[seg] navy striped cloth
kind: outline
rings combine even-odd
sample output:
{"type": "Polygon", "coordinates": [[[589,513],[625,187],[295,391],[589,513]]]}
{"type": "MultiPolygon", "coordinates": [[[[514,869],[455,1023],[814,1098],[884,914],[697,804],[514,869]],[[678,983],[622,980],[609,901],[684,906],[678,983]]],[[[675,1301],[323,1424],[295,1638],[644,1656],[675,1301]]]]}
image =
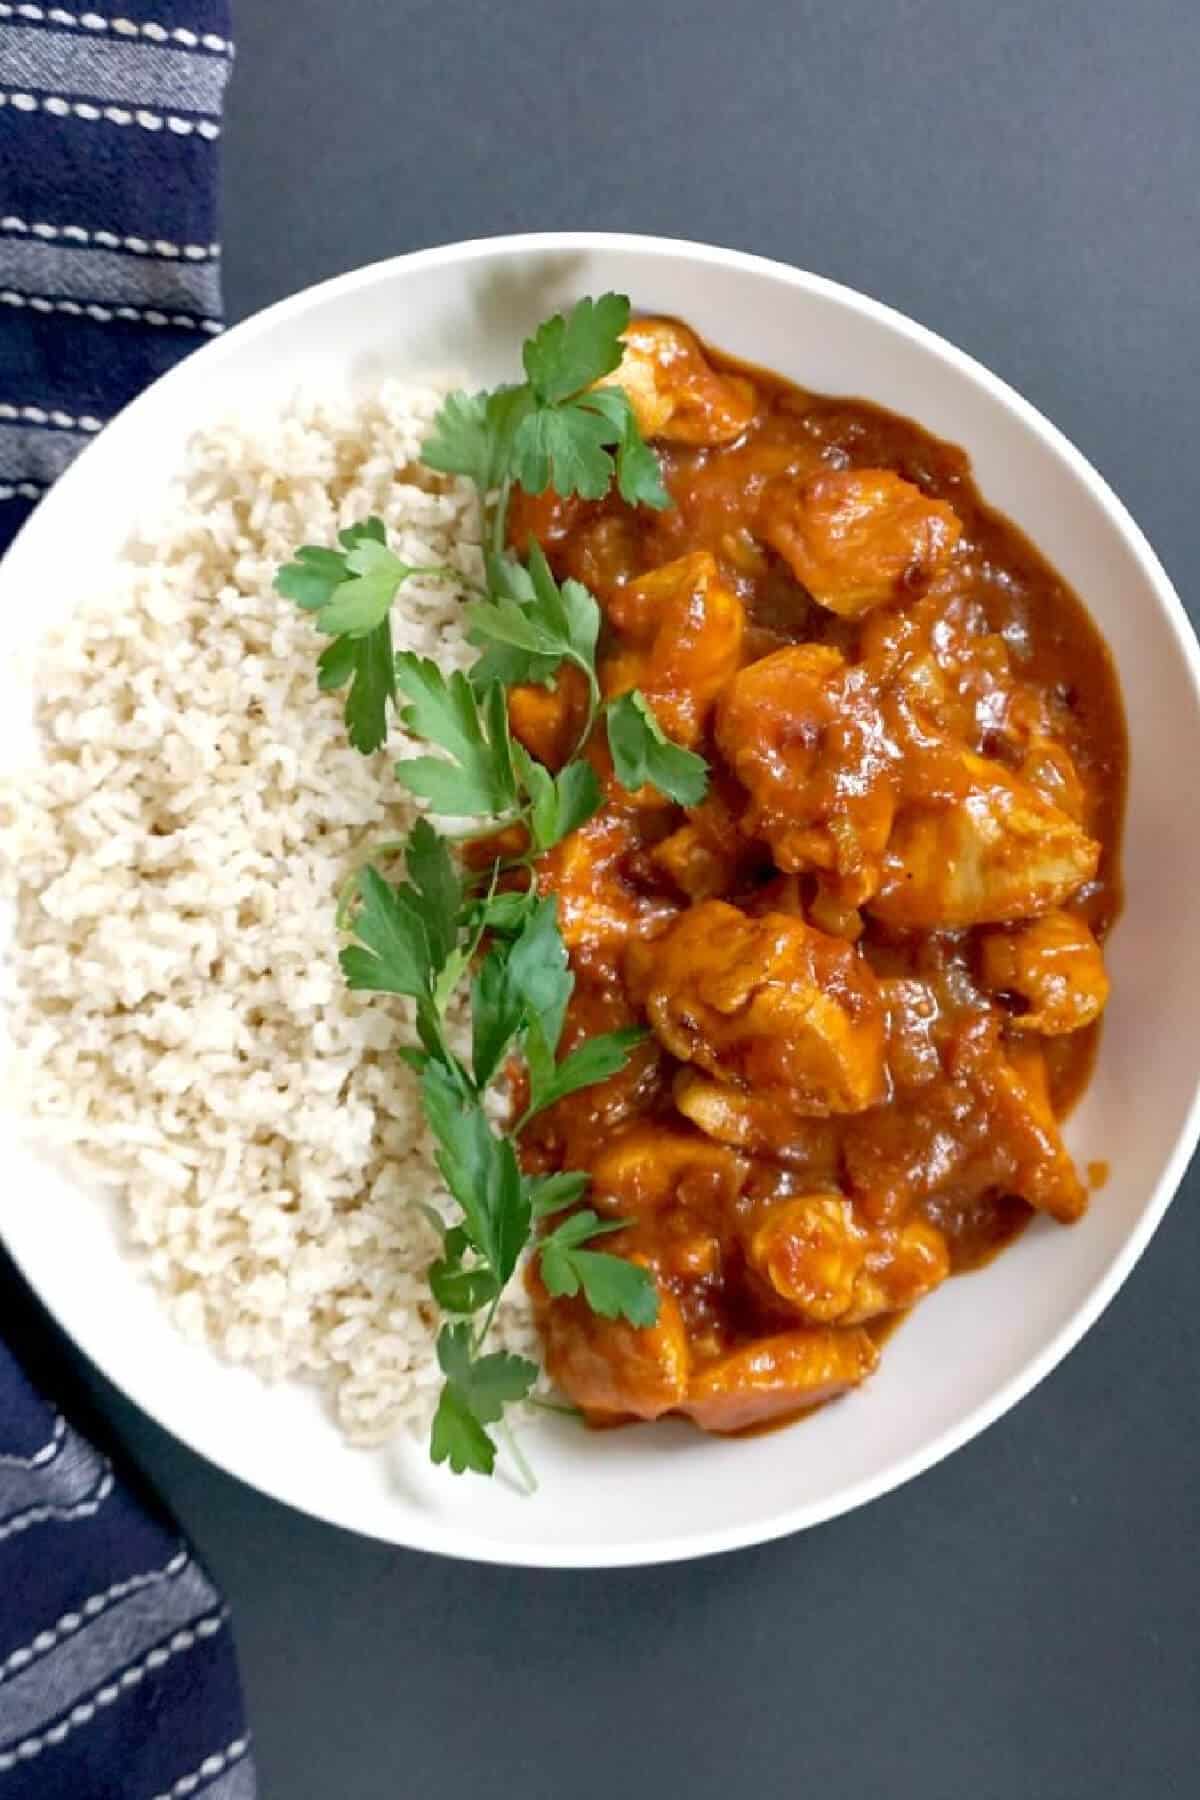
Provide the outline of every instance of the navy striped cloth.
{"type": "Polygon", "coordinates": [[[86,441],[139,390],[222,327],[217,217],[221,102],[232,56],[228,0],[115,0],[112,13],[0,0],[0,548],[86,441]]]}
{"type": "MultiPolygon", "coordinates": [[[[0,549],[84,443],[144,385],[222,327],[216,205],[222,97],[233,54],[226,0],[117,0],[112,13],[0,0],[0,549]]],[[[0,1800],[254,1800],[256,1785],[230,1628],[221,1597],[172,1524],[130,1493],[106,1459],[34,1389],[17,1362],[21,1344],[0,1345],[0,1800]]]]}

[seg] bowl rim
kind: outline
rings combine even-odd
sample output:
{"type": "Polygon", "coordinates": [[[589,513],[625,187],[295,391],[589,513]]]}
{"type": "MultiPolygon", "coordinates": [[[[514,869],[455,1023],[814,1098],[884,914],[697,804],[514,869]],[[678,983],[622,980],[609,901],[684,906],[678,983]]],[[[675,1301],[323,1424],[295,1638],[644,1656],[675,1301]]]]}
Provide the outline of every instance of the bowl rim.
{"type": "MultiPolygon", "coordinates": [[[[277,325],[340,296],[390,280],[403,271],[452,267],[547,253],[607,251],[635,257],[685,256],[699,265],[734,269],[814,294],[891,331],[945,363],[1008,412],[1062,462],[1103,509],[1138,564],[1167,623],[1200,711],[1200,647],[1178,594],[1146,537],[1110,485],[1066,436],[1016,390],[975,358],[895,308],[827,277],[752,253],[680,238],[617,232],[557,231],[497,235],[456,241],[386,257],[310,285],[263,308],[200,347],[147,387],[104,426],[32,512],[3,558],[5,580],[38,536],[68,517],[75,492],[89,477],[100,453],[110,458],[185,371],[214,363],[271,333],[277,325]]],[[[1,1237],[20,1272],[65,1335],[140,1410],[198,1456],[275,1500],[339,1527],[401,1547],[497,1565],[556,1568],[607,1568],[674,1563],[766,1543],[839,1517],[908,1483],[988,1428],[1044,1379],[1083,1337],[1122,1287],[1166,1212],[1200,1138],[1200,1067],[1187,1113],[1136,1225],[1107,1269],[1043,1348],[999,1389],[919,1449],[822,1501],[790,1506],[750,1523],[596,1546],[506,1543],[418,1512],[404,1513],[404,1538],[378,1535],[316,1502],[310,1504],[238,1465],[241,1457],[218,1462],[186,1421],[169,1420],[128,1375],[112,1376],[103,1346],[87,1322],[78,1327],[60,1316],[3,1230],[1,1237]]]]}

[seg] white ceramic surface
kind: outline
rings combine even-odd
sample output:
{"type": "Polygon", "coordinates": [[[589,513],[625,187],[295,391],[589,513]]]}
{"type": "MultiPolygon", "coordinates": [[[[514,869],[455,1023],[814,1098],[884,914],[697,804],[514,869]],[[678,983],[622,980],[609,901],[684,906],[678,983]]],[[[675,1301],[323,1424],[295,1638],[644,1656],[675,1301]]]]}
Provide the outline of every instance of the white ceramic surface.
{"type": "Polygon", "coordinates": [[[827,281],[748,256],[673,241],[575,234],[480,241],[398,258],[316,287],[235,328],[160,381],[103,432],[43,503],[0,568],[7,654],[0,676],[0,766],[28,745],[29,696],[12,654],[89,587],[177,464],[193,427],[224,411],[255,408],[294,387],[456,367],[481,385],[515,373],[518,341],[542,316],[583,293],[623,289],[640,309],[684,315],[711,342],[820,390],[866,395],[968,448],[984,495],[1022,526],[1085,598],[1113,648],[1123,683],[1133,751],[1125,852],[1128,903],[1109,950],[1114,989],[1096,1075],[1067,1135],[1080,1159],[1107,1159],[1112,1174],[1084,1223],[1070,1231],[1040,1221],[990,1269],[942,1288],[889,1343],[879,1374],[860,1392],[797,1428],[738,1443],[707,1439],[680,1423],[591,1436],[558,1419],[530,1428],[525,1444],[541,1476],[538,1496],[433,1470],[419,1444],[367,1455],[345,1449],[317,1396],[299,1386],[270,1389],[179,1339],[121,1252],[110,1204],[71,1186],[8,1137],[0,1141],[0,1233],[29,1280],[85,1353],[148,1413],[214,1462],[278,1498],[357,1531],[424,1549],[507,1563],[609,1566],[685,1558],[766,1539],[837,1515],[916,1475],[996,1419],[1055,1365],[1114,1295],[1167,1207],[1200,1130],[1200,940],[1189,917],[1200,878],[1200,839],[1179,820],[1180,772],[1200,768],[1200,656],[1179,601],[1143,537],[1101,478],[1053,427],[981,366],[895,312],[827,281]]]}

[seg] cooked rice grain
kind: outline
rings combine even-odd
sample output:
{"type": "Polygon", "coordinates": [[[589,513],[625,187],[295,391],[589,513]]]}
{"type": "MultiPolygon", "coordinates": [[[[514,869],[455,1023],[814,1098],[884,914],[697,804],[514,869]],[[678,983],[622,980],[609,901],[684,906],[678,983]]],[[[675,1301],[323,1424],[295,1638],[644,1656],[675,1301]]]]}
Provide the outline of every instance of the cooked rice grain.
{"type": "MultiPolygon", "coordinates": [[[[441,391],[389,383],[363,404],[299,401],[266,421],[229,421],[200,435],[162,517],[131,548],[112,591],[85,601],[47,646],[35,681],[43,765],[0,789],[0,867],[16,907],[10,1019],[17,1103],[43,1140],[67,1147],[124,1195],[130,1241],[181,1329],[272,1379],[298,1374],[328,1387],[346,1435],[363,1444],[427,1420],[438,1380],[424,1271],[437,1241],[414,1202],[443,1201],[414,1079],[393,1054],[407,1003],[348,993],[339,974],[333,912],[337,888],[377,841],[403,835],[415,815],[389,771],[405,737],[365,760],[346,744],[339,697],[317,694],[312,622],[272,591],[274,572],[301,542],[333,542],[338,528],[378,512],[399,555],[480,575],[477,510],[470,486],[431,475],[415,461],[441,391]]],[[[458,594],[445,582],[409,583],[394,610],[395,641],[451,668],[468,663],[458,594]]],[[[499,1342],[529,1352],[534,1335],[519,1281],[497,1316],[499,1342]]]]}

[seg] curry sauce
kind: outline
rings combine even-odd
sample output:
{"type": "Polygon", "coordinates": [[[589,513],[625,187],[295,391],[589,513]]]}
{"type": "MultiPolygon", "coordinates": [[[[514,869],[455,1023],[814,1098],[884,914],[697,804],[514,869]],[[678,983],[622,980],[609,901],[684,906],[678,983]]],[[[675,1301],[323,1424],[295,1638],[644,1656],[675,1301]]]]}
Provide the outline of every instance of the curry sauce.
{"type": "MultiPolygon", "coordinates": [[[[1107,648],[1079,599],[1016,527],[980,499],[965,452],[866,401],[817,395],[710,350],[674,321],[631,325],[619,381],[660,461],[669,509],[514,493],[509,538],[522,551],[536,538],[558,578],[583,581],[605,614],[598,669],[606,698],[638,688],[668,738],[704,756],[711,772],[705,799],[684,809],[647,786],[631,795],[616,782],[601,731],[586,748],[605,790],[603,808],[534,866],[540,891],[554,895],[575,978],[562,1050],[598,1032],[642,1025],[648,1034],[619,1075],[563,1100],[526,1131],[521,1153],[529,1170],[586,1169],[596,1213],[626,1222],[603,1245],[650,1270],[661,1297],[657,1324],[643,1329],[594,1315],[578,1299],[552,1298],[531,1277],[549,1373],[595,1423],[681,1411],[709,1430],[754,1428],[843,1394],[871,1373],[890,1325],[949,1275],[982,1265],[1038,1211],[1070,1224],[1089,1198],[1057,1128],[1088,1079],[1107,990],[1102,943],[1119,910],[1126,743],[1119,687],[1107,648]]],[[[551,685],[511,690],[513,733],[552,768],[569,757],[587,708],[581,682],[566,668],[551,685]]]]}

